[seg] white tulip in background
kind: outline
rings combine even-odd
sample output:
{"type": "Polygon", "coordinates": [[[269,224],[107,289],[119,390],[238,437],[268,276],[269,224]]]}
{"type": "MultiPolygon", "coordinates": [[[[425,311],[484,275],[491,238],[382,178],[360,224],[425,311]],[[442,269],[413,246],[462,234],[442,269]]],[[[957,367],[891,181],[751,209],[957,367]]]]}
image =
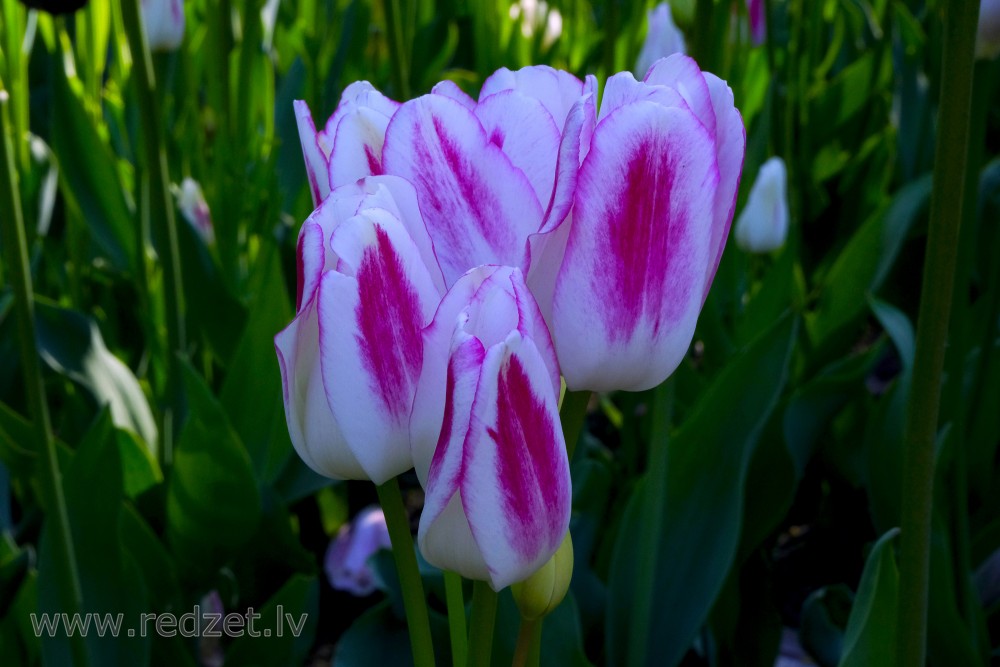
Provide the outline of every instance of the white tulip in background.
{"type": "Polygon", "coordinates": [[[648,12],[647,18],[648,26],[646,38],[636,63],[635,72],[636,76],[640,78],[644,77],[652,65],[658,60],[676,53],[686,53],[684,36],[674,22],[669,3],[663,2],[648,12]]]}
{"type": "Polygon", "coordinates": [[[150,51],[165,51],[177,49],[183,40],[185,21],[183,0],[142,0],[141,4],[143,21],[145,26],[150,51]]]}
{"type": "Polygon", "coordinates": [[[185,177],[180,186],[175,192],[178,207],[183,217],[195,230],[208,246],[214,243],[214,231],[209,208],[198,182],[189,177],[185,177]]]}
{"type": "Polygon", "coordinates": [[[976,45],[976,57],[982,59],[993,59],[1000,53],[1000,0],[981,0],[976,45]]]}
{"type": "Polygon", "coordinates": [[[766,253],[782,247],[786,240],[789,221],[786,187],[787,177],[785,165],[781,157],[772,157],[762,165],[748,197],[747,201],[736,223],[735,238],[739,247],[745,251],[753,253],[766,253]]]}
{"type": "Polygon", "coordinates": [[[562,28],[562,16],[558,9],[550,8],[544,0],[519,0],[510,7],[509,14],[510,18],[515,21],[520,19],[522,36],[531,39],[536,32],[543,31],[542,42],[542,48],[549,48],[561,34],[562,28]]]}

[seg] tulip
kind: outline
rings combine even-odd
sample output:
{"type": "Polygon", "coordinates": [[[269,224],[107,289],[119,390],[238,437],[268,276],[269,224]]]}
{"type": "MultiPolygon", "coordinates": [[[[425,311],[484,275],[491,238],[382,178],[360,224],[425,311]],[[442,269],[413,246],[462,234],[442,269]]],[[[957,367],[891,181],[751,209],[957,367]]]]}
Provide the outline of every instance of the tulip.
{"type": "Polygon", "coordinates": [[[381,509],[375,505],[361,511],[354,520],[341,526],[336,537],[329,545],[324,560],[324,568],[331,585],[335,589],[345,591],[359,597],[366,597],[376,590],[376,580],[373,572],[368,563],[371,556],[381,549],[392,549],[385,517],[381,509]]]}
{"type": "Polygon", "coordinates": [[[185,20],[183,0],[142,0],[141,5],[143,23],[145,28],[148,44],[151,51],[168,51],[178,49],[183,39],[185,20]]]}
{"type": "Polygon", "coordinates": [[[571,535],[567,533],[562,543],[552,558],[526,580],[512,585],[511,593],[523,618],[530,621],[541,618],[550,613],[561,603],[569,589],[574,563],[574,555],[571,535]]]}
{"type": "Polygon", "coordinates": [[[734,235],[739,248],[752,253],[766,253],[778,249],[784,245],[787,236],[789,220],[786,186],[787,177],[785,165],[781,157],[772,157],[763,164],[752,187],[746,203],[737,221],[734,235]]]}
{"type": "Polygon", "coordinates": [[[636,64],[635,73],[639,76],[644,76],[658,59],[669,56],[675,53],[686,53],[684,36],[674,22],[669,3],[663,2],[647,12],[647,34],[636,64]]]}
{"type": "Polygon", "coordinates": [[[976,58],[988,60],[995,58],[1000,52],[1000,0],[981,0],[976,43],[976,58]]]}
{"type": "Polygon", "coordinates": [[[307,174],[314,205],[318,205],[334,188],[351,183],[365,176],[382,174],[382,150],[387,124],[400,104],[383,95],[366,81],[351,83],[343,92],[337,110],[328,120],[323,130],[317,131],[307,104],[298,99],[294,103],[299,135],[305,159],[307,174]]]}
{"type": "Polygon", "coordinates": [[[521,32],[526,39],[531,39],[536,32],[542,31],[541,47],[545,49],[552,45],[562,32],[562,16],[558,9],[549,7],[548,3],[543,0],[518,0],[509,8],[509,15],[512,21],[520,20],[521,32]]]}
{"type": "Polygon", "coordinates": [[[370,177],[334,190],[303,224],[298,241],[298,276],[297,317],[274,339],[282,377],[286,419],[292,443],[305,462],[320,474],[339,479],[369,479],[379,485],[412,467],[409,443],[409,418],[415,385],[422,366],[423,345],[421,331],[431,320],[445,287],[411,186],[397,177],[370,177]]]}
{"type": "Polygon", "coordinates": [[[185,177],[176,192],[177,204],[182,216],[186,221],[198,234],[206,244],[210,245],[214,243],[214,231],[210,211],[200,186],[197,181],[189,177],[185,177]]]}
{"type": "Polygon", "coordinates": [[[754,45],[761,45],[766,39],[766,8],[763,0],[747,0],[747,8],[751,31],[751,35],[754,45]]]}
{"type": "Polygon", "coordinates": [[[625,72],[611,77],[604,92],[598,122],[578,176],[562,261],[546,261],[544,270],[555,283],[551,308],[539,297],[551,329],[567,386],[574,390],[643,390],[661,383],[678,366],[691,341],[698,315],[718,266],[731,223],[745,149],[745,132],[729,86],[713,75],[701,72],[694,60],[677,53],[654,64],[641,83],[625,72]]]}
{"type": "Polygon", "coordinates": [[[560,384],[558,365],[545,323],[519,269],[504,267],[479,267],[462,276],[445,296],[430,326],[424,331],[424,363],[418,385],[411,422],[414,465],[426,494],[418,531],[418,544],[427,562],[474,579],[488,581],[495,591],[529,577],[550,559],[564,540],[568,527],[571,500],[569,466],[557,408],[560,384]]]}

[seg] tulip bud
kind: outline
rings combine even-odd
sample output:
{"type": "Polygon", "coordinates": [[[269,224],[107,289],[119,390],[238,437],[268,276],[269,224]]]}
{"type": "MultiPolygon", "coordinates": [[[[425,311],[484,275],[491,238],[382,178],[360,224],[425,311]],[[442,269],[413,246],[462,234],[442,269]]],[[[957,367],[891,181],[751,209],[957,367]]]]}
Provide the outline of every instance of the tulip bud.
{"type": "Polygon", "coordinates": [[[149,47],[151,51],[165,51],[174,50],[179,47],[183,39],[185,20],[183,0],[142,0],[141,5],[143,22],[146,32],[149,47]]]}
{"type": "Polygon", "coordinates": [[[381,549],[391,549],[391,543],[385,518],[381,509],[375,505],[362,510],[352,522],[342,525],[336,537],[330,544],[324,559],[324,568],[331,585],[334,589],[346,591],[358,597],[364,597],[374,592],[376,588],[375,576],[368,563],[369,558],[381,549]]]}
{"type": "Polygon", "coordinates": [[[558,9],[550,8],[546,0],[518,0],[509,8],[509,16],[514,22],[520,19],[522,35],[527,39],[532,38],[535,33],[542,29],[543,33],[541,45],[543,49],[550,47],[561,34],[562,28],[562,16],[558,9]]]}
{"type": "Polygon", "coordinates": [[[495,591],[528,577],[548,561],[564,539],[569,523],[571,496],[568,459],[558,413],[559,373],[547,328],[519,270],[506,267],[480,267],[464,275],[445,296],[431,325],[424,332],[424,363],[411,416],[411,437],[415,468],[426,495],[418,532],[418,544],[427,562],[472,579],[488,581],[495,591]]]}
{"type": "Polygon", "coordinates": [[[636,75],[641,77],[646,75],[652,65],[658,60],[676,53],[686,53],[685,41],[683,34],[674,22],[669,3],[663,2],[648,12],[647,17],[648,28],[646,38],[636,63],[635,71],[636,75]]]}
{"type": "Polygon", "coordinates": [[[182,216],[200,236],[206,244],[214,244],[214,231],[210,211],[198,182],[189,177],[185,177],[176,192],[177,204],[182,216]]]}
{"type": "Polygon", "coordinates": [[[740,248],[749,253],[767,253],[781,248],[786,240],[789,222],[789,217],[786,190],[786,170],[783,160],[779,157],[772,157],[763,164],[752,187],[745,206],[736,222],[735,239],[740,248]]]}
{"type": "Polygon", "coordinates": [[[977,35],[976,40],[976,57],[980,59],[994,59],[1000,52],[1000,0],[981,0],[977,35]]]}
{"type": "Polygon", "coordinates": [[[563,600],[569,588],[574,564],[574,556],[571,536],[568,531],[557,552],[537,571],[525,580],[512,585],[511,591],[523,618],[527,620],[536,620],[552,612],[563,600]]]}

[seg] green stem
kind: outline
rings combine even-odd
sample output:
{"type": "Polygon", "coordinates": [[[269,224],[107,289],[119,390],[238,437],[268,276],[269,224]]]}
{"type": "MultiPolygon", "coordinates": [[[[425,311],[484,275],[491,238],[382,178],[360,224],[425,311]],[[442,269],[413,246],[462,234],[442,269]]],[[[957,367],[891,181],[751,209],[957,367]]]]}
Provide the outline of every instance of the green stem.
{"type": "Polygon", "coordinates": [[[560,420],[562,424],[563,432],[569,460],[571,462],[584,425],[588,406],[591,394],[590,390],[576,391],[566,390],[560,409],[560,420]]]}
{"type": "Polygon", "coordinates": [[[418,567],[408,518],[397,480],[393,478],[387,482],[376,487],[380,503],[384,513],[392,545],[392,550],[401,586],[413,657],[415,667],[433,667],[435,663],[428,612],[421,579],[418,567]]]}
{"type": "Polygon", "coordinates": [[[900,667],[922,667],[925,663],[933,484],[942,370],[945,356],[963,200],[963,189],[966,169],[973,70],[973,47],[978,15],[978,3],[973,0],[955,0],[945,4],[944,37],[942,52],[942,76],[931,208],[919,314],[911,394],[904,431],[905,452],[903,466],[902,533],[901,537],[898,654],[900,667]]]}
{"type": "Polygon", "coordinates": [[[468,658],[467,663],[468,667],[489,667],[491,661],[493,637],[498,596],[486,581],[474,581],[468,658]]]}
{"type": "MultiPolygon", "coordinates": [[[[163,143],[161,117],[155,92],[155,79],[152,61],[141,19],[139,0],[121,0],[122,17],[133,60],[132,76],[134,77],[139,108],[146,166],[149,177],[151,226],[162,261],[166,307],[167,348],[168,352],[166,394],[161,435],[160,459],[164,467],[169,467],[172,457],[174,422],[181,404],[180,391],[181,355],[185,354],[186,347],[183,288],[174,207],[169,190],[169,176],[163,143]]],[[[143,266],[144,258],[139,258],[138,266],[143,266]]]]}
{"type": "Polygon", "coordinates": [[[512,667],[538,667],[540,660],[541,633],[543,618],[528,620],[522,617],[512,667]]]}
{"type": "MultiPolygon", "coordinates": [[[[7,93],[0,87],[0,141],[2,148],[0,159],[0,208],[7,216],[0,228],[0,240],[4,249],[8,278],[13,290],[20,351],[20,360],[37,447],[43,458],[42,485],[54,526],[54,545],[58,553],[55,558],[61,601],[66,612],[72,616],[81,612],[83,600],[65,497],[63,492],[55,442],[50,427],[49,416],[36,341],[32,279],[30,271],[27,245],[7,110],[7,93]]],[[[69,639],[74,662],[77,667],[89,665],[89,658],[83,636],[75,632],[69,639]]]]}
{"type": "Polygon", "coordinates": [[[468,651],[466,615],[462,586],[462,579],[459,574],[449,571],[444,571],[444,578],[449,625],[450,639],[452,654],[452,660],[454,667],[461,667],[466,664],[468,651]]]}
{"type": "Polygon", "coordinates": [[[642,525],[646,527],[642,534],[638,548],[639,565],[636,580],[636,606],[632,614],[632,634],[629,653],[629,664],[642,665],[647,664],[649,641],[649,624],[653,605],[652,594],[656,568],[659,558],[659,541],[666,502],[666,479],[667,475],[669,426],[672,414],[674,383],[669,379],[655,389],[652,409],[653,421],[647,470],[645,476],[642,515],[642,525]]]}
{"type": "Polygon", "coordinates": [[[398,0],[383,0],[383,6],[386,18],[390,56],[392,60],[392,71],[397,92],[401,100],[406,100],[410,98],[409,83],[409,76],[406,58],[407,54],[403,32],[401,11],[398,5],[398,0]]]}

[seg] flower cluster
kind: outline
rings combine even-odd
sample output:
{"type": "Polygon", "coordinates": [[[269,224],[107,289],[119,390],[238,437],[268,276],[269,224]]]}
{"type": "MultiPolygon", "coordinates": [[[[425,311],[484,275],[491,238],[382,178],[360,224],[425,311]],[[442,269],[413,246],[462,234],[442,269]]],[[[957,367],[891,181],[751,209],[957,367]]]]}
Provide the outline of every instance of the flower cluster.
{"type": "Polygon", "coordinates": [[[744,156],[745,131],[728,85],[680,54],[655,62],[642,82],[625,72],[609,78],[598,110],[596,82],[546,67],[500,70],[488,78],[476,100],[446,80],[424,96],[399,104],[362,81],[348,86],[335,113],[318,131],[305,103],[295,105],[315,211],[303,224],[298,241],[297,318],[274,339],[283,378],[286,416],[293,444],[305,462],[324,476],[384,482],[414,466],[426,496],[417,539],[427,561],[500,588],[526,579],[547,562],[565,540],[570,514],[569,466],[558,411],[561,376],[570,390],[643,390],[664,381],[684,357],[728,235],[744,156]]]}

